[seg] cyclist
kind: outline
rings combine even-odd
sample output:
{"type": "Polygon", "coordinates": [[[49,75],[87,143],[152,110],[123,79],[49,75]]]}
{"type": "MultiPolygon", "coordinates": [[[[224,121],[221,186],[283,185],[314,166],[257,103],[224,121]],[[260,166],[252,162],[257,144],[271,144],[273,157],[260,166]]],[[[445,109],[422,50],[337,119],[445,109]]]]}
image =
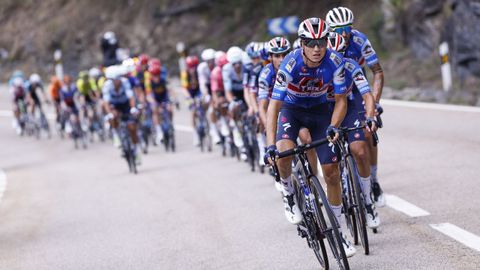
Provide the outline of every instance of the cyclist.
{"type": "Polygon", "coordinates": [[[27,91],[25,87],[25,83],[22,76],[11,76],[13,77],[9,80],[10,92],[12,95],[12,103],[13,113],[15,117],[15,121],[13,123],[14,128],[19,136],[22,132],[22,124],[20,120],[21,108],[22,104],[24,109],[27,105],[27,101],[26,99],[27,95],[27,91]]]}
{"type": "MultiPolygon", "coordinates": [[[[347,45],[344,53],[345,57],[350,58],[358,62],[359,65],[363,67],[366,63],[373,73],[373,86],[372,93],[378,108],[383,88],[384,80],[383,71],[375,51],[372,46],[366,35],[357,30],[352,27],[354,20],[354,15],[350,9],[343,7],[339,7],[331,10],[327,13],[326,20],[334,32],[341,34],[345,38],[347,45]]],[[[373,147],[372,138],[368,132],[367,135],[371,168],[372,183],[372,188],[375,204],[376,206],[381,207],[385,206],[386,201],[379,183],[378,182],[377,173],[378,147],[373,147]]]]}
{"type": "Polygon", "coordinates": [[[44,88],[40,77],[38,74],[34,73],[29,78],[29,82],[27,88],[28,94],[29,96],[31,101],[33,101],[31,104],[31,111],[32,115],[35,115],[35,108],[38,107],[38,108],[43,115],[43,111],[41,101],[38,93],[38,89],[40,89],[41,94],[43,98],[47,103],[49,102],[46,96],[44,88]]]}
{"type": "Polygon", "coordinates": [[[226,105],[224,106],[227,102],[225,95],[225,91],[222,72],[223,67],[228,63],[227,56],[224,51],[217,51],[215,54],[215,61],[216,67],[212,71],[210,77],[210,83],[212,95],[212,109],[213,107],[212,127],[215,127],[215,134],[218,138],[218,130],[217,125],[220,121],[222,136],[227,137],[230,133],[226,122],[227,116],[228,118],[226,105]],[[218,115],[220,119],[218,119],[217,114],[218,115]]]}
{"type": "Polygon", "coordinates": [[[114,66],[107,68],[106,73],[107,80],[104,84],[102,90],[105,110],[108,112],[108,117],[110,124],[113,129],[114,144],[116,147],[120,146],[120,140],[118,132],[119,121],[127,119],[128,121],[127,126],[134,145],[135,157],[135,163],[140,164],[141,162],[140,151],[137,152],[139,140],[138,140],[136,123],[132,119],[139,113],[135,105],[135,101],[134,94],[127,79],[123,77],[124,71],[118,66],[114,66]]]}
{"type": "MultiPolygon", "coordinates": [[[[201,93],[200,92],[198,77],[197,69],[199,62],[198,57],[194,56],[188,56],[186,59],[186,63],[187,69],[185,73],[182,73],[183,75],[181,79],[184,92],[185,95],[191,104],[189,107],[192,111],[192,125],[195,130],[196,124],[196,120],[195,109],[196,99],[198,99],[201,93]]],[[[193,132],[193,145],[197,147],[200,143],[199,138],[197,132],[193,132]]],[[[199,103],[198,106],[202,106],[199,103]]]]}
{"type": "MultiPolygon", "coordinates": [[[[339,134],[338,129],[344,118],[347,108],[344,68],[342,56],[327,48],[328,25],[321,18],[308,18],[299,25],[298,35],[301,40],[301,48],[289,53],[280,65],[267,114],[267,137],[268,147],[265,155],[266,159],[278,151],[284,151],[294,147],[301,127],[307,128],[310,132],[313,141],[327,136],[332,143],[338,139],[339,134]],[[327,90],[333,86],[335,97],[335,106],[333,111],[327,102],[327,90]]],[[[339,157],[334,147],[325,144],[316,148],[327,187],[327,193],[330,204],[339,224],[342,213],[342,206],[340,176],[337,162],[339,157]]],[[[290,223],[297,224],[303,220],[294,195],[295,190],[291,178],[291,165],[292,157],[279,159],[277,162],[284,191],[285,214],[290,223]]],[[[342,233],[343,245],[347,257],[353,256],[357,250],[346,238],[346,234],[342,233]]]]}
{"type": "MultiPolygon", "coordinates": [[[[263,64],[261,52],[263,48],[260,43],[255,43],[254,45],[249,47],[247,51],[248,56],[250,57],[252,62],[252,66],[249,72],[248,81],[247,87],[249,91],[250,104],[254,114],[257,116],[259,115],[258,97],[259,81],[260,74],[263,68],[263,64]]],[[[259,123],[257,137],[257,143],[259,151],[259,166],[265,166],[263,158],[265,152],[265,148],[266,144],[264,134],[264,125],[260,120],[259,123]]]]}
{"type": "Polygon", "coordinates": [[[149,56],[145,54],[141,54],[138,58],[138,61],[136,69],[134,73],[132,74],[137,78],[139,85],[139,87],[135,88],[135,96],[142,102],[146,101],[145,100],[145,82],[148,78],[148,68],[149,56]]]}
{"type": "MultiPolygon", "coordinates": [[[[77,106],[78,100],[78,94],[79,96],[78,90],[75,84],[72,79],[69,75],[65,75],[62,86],[59,92],[61,102],[61,106],[62,110],[69,112],[70,116],[71,124],[74,125],[78,125],[80,120],[79,115],[78,104],[77,106]]],[[[64,130],[66,126],[61,126],[61,129],[64,130]]],[[[70,133],[72,131],[67,130],[67,133],[70,133]]],[[[65,122],[63,122],[62,125],[65,125],[65,122]]]]}
{"type": "Polygon", "coordinates": [[[161,67],[157,65],[149,67],[149,77],[146,79],[145,84],[147,99],[150,102],[153,109],[153,121],[156,127],[156,138],[157,144],[160,144],[163,139],[163,132],[160,124],[162,120],[161,117],[162,110],[166,109],[171,122],[173,121],[173,112],[169,96],[169,90],[167,87],[167,79],[161,71],[161,67]]]}
{"type": "MultiPolygon", "coordinates": [[[[366,123],[368,132],[372,131],[376,131],[375,108],[375,102],[367,80],[361,68],[355,60],[348,58],[344,58],[346,84],[347,88],[348,104],[347,114],[341,126],[350,127],[359,127],[362,122],[366,123]],[[366,114],[366,119],[362,116],[366,114]],[[361,103],[364,102],[365,106],[361,103]],[[366,110],[366,113],[362,112],[366,110]]],[[[366,203],[366,218],[368,227],[373,228],[377,228],[380,224],[380,219],[372,204],[371,193],[371,176],[370,165],[368,157],[368,147],[365,138],[364,130],[359,130],[354,132],[350,132],[348,135],[349,146],[358,166],[358,171],[366,203]]],[[[346,45],[344,38],[339,34],[335,33],[331,33],[328,42],[328,47],[333,50],[342,53],[344,52],[346,45]]]]}
{"type": "Polygon", "coordinates": [[[89,75],[87,71],[79,71],[78,78],[76,82],[76,86],[80,95],[79,95],[82,112],[83,117],[88,119],[89,123],[92,123],[94,117],[96,113],[96,106],[95,106],[97,98],[97,94],[98,90],[97,85],[94,79],[90,79],[89,75]]]}
{"type": "Polygon", "coordinates": [[[55,76],[51,76],[50,81],[49,90],[50,96],[53,101],[55,109],[56,118],[56,122],[59,123],[60,121],[60,106],[61,102],[60,95],[60,90],[62,86],[62,82],[55,76]]]}
{"type": "Polygon", "coordinates": [[[240,151],[240,156],[243,161],[247,160],[246,151],[242,137],[236,123],[240,118],[242,110],[250,110],[251,105],[249,103],[248,94],[248,90],[243,87],[243,67],[242,62],[243,54],[243,50],[236,46],[232,46],[227,52],[227,58],[228,62],[222,69],[222,75],[226,98],[229,103],[230,121],[230,126],[232,130],[235,145],[237,146],[240,151]]]}
{"type": "Polygon", "coordinates": [[[213,144],[217,144],[221,142],[221,139],[218,134],[218,130],[216,124],[216,118],[215,111],[213,105],[213,101],[211,98],[212,94],[211,89],[211,84],[210,75],[212,71],[215,67],[215,50],[210,48],[203,50],[201,56],[203,62],[198,65],[197,70],[198,75],[199,87],[201,94],[205,103],[209,104],[209,108],[207,113],[209,116],[211,125],[209,126],[210,134],[213,144]]]}

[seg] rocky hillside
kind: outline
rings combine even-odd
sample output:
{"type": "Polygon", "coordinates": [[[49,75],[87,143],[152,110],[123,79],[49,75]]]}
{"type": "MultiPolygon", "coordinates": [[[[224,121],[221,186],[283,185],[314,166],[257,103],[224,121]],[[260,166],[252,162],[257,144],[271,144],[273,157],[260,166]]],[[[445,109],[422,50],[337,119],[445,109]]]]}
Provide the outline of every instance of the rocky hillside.
{"type": "MultiPolygon", "coordinates": [[[[313,16],[324,17],[329,8],[341,5],[351,8],[356,16],[355,27],[367,34],[379,54],[386,73],[386,84],[393,89],[426,89],[437,91],[441,86],[438,46],[441,41],[446,40],[450,43],[455,70],[460,76],[455,75],[455,87],[462,96],[467,92],[466,102],[475,103],[479,80],[474,77],[480,75],[480,42],[475,39],[480,39],[480,2],[476,0],[423,0],[308,1],[268,0],[263,1],[217,0],[108,0],[100,1],[88,0],[78,1],[56,0],[1,0],[0,5],[0,37],[1,77],[6,78],[13,69],[22,69],[28,72],[37,71],[47,75],[52,72],[52,55],[55,48],[62,48],[66,70],[74,75],[78,70],[100,63],[101,55],[99,48],[100,38],[105,31],[111,30],[117,33],[121,47],[129,47],[132,53],[146,52],[158,56],[174,71],[176,67],[175,44],[180,41],[185,42],[192,53],[197,53],[207,46],[226,50],[232,44],[244,45],[251,40],[265,40],[269,38],[266,29],[266,19],[279,16],[296,15],[302,18],[313,16]],[[460,78],[464,78],[464,85],[460,84],[460,78]]],[[[391,90],[397,95],[402,92],[391,90]]]]}

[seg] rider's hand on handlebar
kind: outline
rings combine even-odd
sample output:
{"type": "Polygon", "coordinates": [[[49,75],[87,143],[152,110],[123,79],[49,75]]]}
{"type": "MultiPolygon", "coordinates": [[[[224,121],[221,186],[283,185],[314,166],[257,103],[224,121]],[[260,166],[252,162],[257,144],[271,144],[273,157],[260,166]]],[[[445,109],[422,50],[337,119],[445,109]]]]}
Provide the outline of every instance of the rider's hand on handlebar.
{"type": "Polygon", "coordinates": [[[366,129],[370,132],[372,133],[377,131],[378,127],[378,124],[374,117],[370,117],[366,119],[366,129]]]}
{"type": "Polygon", "coordinates": [[[338,139],[340,135],[339,133],[339,129],[332,125],[331,125],[327,128],[326,132],[326,136],[328,140],[332,143],[335,143],[338,139]]]}
{"type": "Polygon", "coordinates": [[[265,152],[264,157],[264,163],[267,165],[272,165],[273,163],[272,158],[276,156],[278,153],[278,151],[276,145],[271,145],[269,146],[268,146],[265,152]]]}

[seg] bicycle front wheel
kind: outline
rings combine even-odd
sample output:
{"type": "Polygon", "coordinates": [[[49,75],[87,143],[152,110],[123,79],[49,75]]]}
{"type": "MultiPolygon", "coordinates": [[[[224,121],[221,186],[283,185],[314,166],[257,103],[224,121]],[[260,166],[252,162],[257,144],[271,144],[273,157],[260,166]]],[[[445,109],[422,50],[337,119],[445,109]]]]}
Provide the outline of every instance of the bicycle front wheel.
{"type": "Polygon", "coordinates": [[[332,211],[324,191],[320,184],[319,180],[316,176],[312,176],[308,179],[309,181],[310,189],[314,196],[315,200],[315,214],[319,228],[319,232],[323,234],[327,240],[331,249],[333,255],[339,267],[339,269],[346,270],[350,269],[347,257],[344,250],[337,220],[332,211]]]}

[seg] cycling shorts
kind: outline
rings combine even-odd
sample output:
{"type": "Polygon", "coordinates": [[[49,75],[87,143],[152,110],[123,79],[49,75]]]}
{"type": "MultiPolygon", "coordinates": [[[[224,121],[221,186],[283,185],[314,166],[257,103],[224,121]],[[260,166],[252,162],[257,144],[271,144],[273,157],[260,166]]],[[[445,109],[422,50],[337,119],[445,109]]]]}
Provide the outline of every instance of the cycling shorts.
{"type": "MultiPolygon", "coordinates": [[[[309,131],[313,142],[314,141],[325,138],[326,131],[331,122],[332,112],[331,107],[327,104],[323,104],[309,108],[304,108],[284,103],[280,111],[277,123],[276,141],[287,139],[296,143],[300,128],[307,128],[309,131]]],[[[332,145],[325,143],[316,148],[316,151],[321,164],[329,164],[338,162],[340,158],[340,152],[332,145]]]]}

